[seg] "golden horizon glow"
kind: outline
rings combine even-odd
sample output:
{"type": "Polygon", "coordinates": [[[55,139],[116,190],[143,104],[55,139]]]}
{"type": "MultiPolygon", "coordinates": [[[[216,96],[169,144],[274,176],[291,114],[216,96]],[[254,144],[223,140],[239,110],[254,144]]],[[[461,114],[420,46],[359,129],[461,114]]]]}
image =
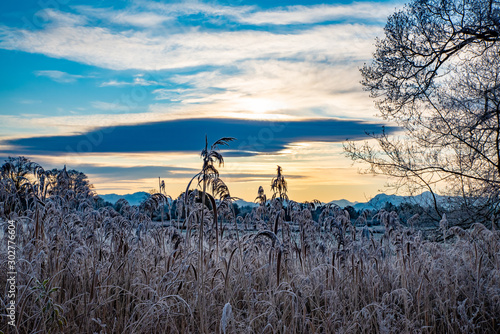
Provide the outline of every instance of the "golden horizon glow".
{"type": "MultiPolygon", "coordinates": [[[[316,142],[298,142],[278,154],[271,154],[262,156],[242,157],[226,157],[224,166],[218,167],[222,179],[228,186],[232,195],[250,201],[255,198],[259,186],[263,186],[269,197],[271,193],[270,185],[272,178],[275,174],[277,165],[281,165],[285,177],[288,183],[289,197],[294,200],[301,202],[316,199],[327,203],[332,200],[345,199],[352,201],[364,201],[373,197],[382,190],[387,182],[386,177],[358,174],[358,166],[346,167],[353,163],[341,154],[342,145],[316,142]],[[317,159],[318,155],[322,156],[321,160],[317,159]]],[[[109,155],[104,161],[104,154],[86,155],[74,161],[75,165],[85,162],[102,167],[112,167],[118,165],[124,168],[136,167],[157,166],[190,168],[192,171],[174,170],[168,173],[172,175],[161,175],[127,180],[111,180],[98,174],[86,173],[98,194],[104,194],[115,193],[119,195],[129,194],[140,191],[146,191],[158,188],[158,177],[165,181],[167,193],[175,198],[185,190],[189,180],[200,170],[202,161],[198,153],[178,153],[156,154],[135,154],[117,154],[109,155]],[[142,161],[143,165],[136,165],[137,159],[142,161]]],[[[56,159],[50,159],[51,163],[56,163],[56,159]]],[[[85,172],[85,164],[81,171],[85,172]]],[[[64,162],[63,158],[60,163],[64,162]]]]}

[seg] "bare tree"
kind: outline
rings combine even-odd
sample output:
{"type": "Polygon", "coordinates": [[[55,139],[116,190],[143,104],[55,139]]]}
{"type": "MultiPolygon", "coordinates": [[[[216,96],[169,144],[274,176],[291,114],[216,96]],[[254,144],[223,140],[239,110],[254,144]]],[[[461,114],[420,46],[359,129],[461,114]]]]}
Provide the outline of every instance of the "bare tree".
{"type": "Polygon", "coordinates": [[[400,137],[390,136],[384,132],[380,135],[370,135],[379,143],[377,148],[366,143],[361,146],[351,142],[344,147],[348,155],[355,160],[369,163],[371,172],[396,177],[395,187],[405,186],[411,192],[427,190],[433,195],[437,218],[441,220],[442,210],[437,204],[436,191],[454,196],[454,204],[460,208],[460,216],[466,224],[481,219],[489,221],[499,208],[500,174],[500,55],[500,1],[493,0],[414,0],[390,17],[385,28],[385,37],[377,42],[372,62],[361,69],[365,89],[370,91],[383,118],[398,125],[402,130],[400,137]]]}

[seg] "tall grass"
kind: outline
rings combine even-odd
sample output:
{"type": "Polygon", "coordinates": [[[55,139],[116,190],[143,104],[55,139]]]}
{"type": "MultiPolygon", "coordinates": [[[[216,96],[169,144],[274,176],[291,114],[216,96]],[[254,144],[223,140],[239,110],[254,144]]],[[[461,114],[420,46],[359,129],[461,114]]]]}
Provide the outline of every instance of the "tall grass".
{"type": "MultiPolygon", "coordinates": [[[[266,201],[239,223],[227,208],[216,211],[224,231],[218,230],[213,216],[215,212],[192,196],[178,202],[188,213],[184,230],[178,220],[167,227],[152,221],[148,206],[130,206],[123,202],[119,213],[111,207],[96,207],[93,192],[76,191],[71,187],[61,187],[56,194],[38,202],[20,195],[4,178],[0,195],[1,230],[6,233],[8,218],[17,221],[17,253],[18,291],[16,328],[18,333],[363,333],[497,333],[500,329],[500,232],[477,223],[469,230],[444,226],[447,241],[440,243],[425,239],[417,228],[401,226],[396,215],[382,211],[377,216],[385,225],[385,235],[376,240],[370,232],[358,234],[347,212],[335,206],[324,206],[318,222],[311,218],[315,206],[276,200],[266,201]],[[24,199],[27,205],[11,205],[24,199]],[[220,247],[214,248],[217,236],[220,247]]],[[[5,333],[17,333],[2,316],[0,326],[5,333]]],[[[0,262],[0,282],[6,282],[6,260],[0,262]]],[[[6,254],[5,243],[1,242],[2,254],[6,254]]],[[[36,187],[38,181],[25,181],[36,187]]]]}

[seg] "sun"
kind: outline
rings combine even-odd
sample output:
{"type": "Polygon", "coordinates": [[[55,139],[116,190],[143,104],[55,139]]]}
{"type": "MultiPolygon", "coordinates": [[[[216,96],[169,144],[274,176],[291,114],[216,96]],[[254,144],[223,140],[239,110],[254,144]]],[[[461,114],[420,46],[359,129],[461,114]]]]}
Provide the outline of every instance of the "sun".
{"type": "Polygon", "coordinates": [[[264,114],[268,112],[273,112],[279,110],[286,109],[287,105],[283,102],[271,99],[263,98],[245,98],[240,101],[240,105],[241,109],[247,110],[253,113],[258,114],[264,114]]]}

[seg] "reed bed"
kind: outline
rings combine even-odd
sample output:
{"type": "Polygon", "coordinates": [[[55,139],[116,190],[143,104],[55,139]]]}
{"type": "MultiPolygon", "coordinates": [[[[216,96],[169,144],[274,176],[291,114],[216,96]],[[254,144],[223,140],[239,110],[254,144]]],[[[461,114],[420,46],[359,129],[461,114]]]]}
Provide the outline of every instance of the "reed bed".
{"type": "MultiPolygon", "coordinates": [[[[214,220],[214,211],[194,200],[178,201],[179,212],[185,211],[187,219],[182,223],[173,221],[169,228],[151,221],[151,211],[162,205],[160,201],[137,207],[122,201],[119,212],[110,206],[97,207],[94,193],[62,189],[58,194],[22,205],[4,187],[1,194],[0,228],[6,236],[8,219],[17,222],[17,310],[16,327],[8,326],[6,317],[2,315],[0,326],[4,333],[410,333],[497,333],[500,329],[500,232],[477,223],[467,230],[443,225],[446,242],[437,242],[424,238],[418,229],[401,225],[396,215],[382,211],[377,216],[385,226],[385,235],[376,241],[367,226],[358,233],[346,211],[334,206],[324,206],[318,222],[311,219],[314,204],[305,205],[288,201],[286,206],[278,199],[265,202],[246,217],[238,219],[228,210],[218,210],[219,220],[214,220]]],[[[0,262],[0,282],[6,282],[6,260],[0,262]]],[[[1,243],[2,254],[6,254],[5,243],[1,243]]],[[[3,299],[2,314],[6,313],[3,299]]]]}

